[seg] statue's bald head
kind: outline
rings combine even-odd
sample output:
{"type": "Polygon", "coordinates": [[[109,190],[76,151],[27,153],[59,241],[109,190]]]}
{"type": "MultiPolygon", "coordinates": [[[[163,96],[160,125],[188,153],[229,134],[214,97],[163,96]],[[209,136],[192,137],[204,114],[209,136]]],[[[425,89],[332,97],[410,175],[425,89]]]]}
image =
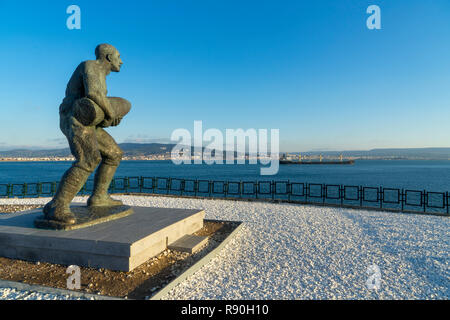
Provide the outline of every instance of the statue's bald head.
{"type": "Polygon", "coordinates": [[[118,72],[120,71],[120,68],[123,63],[120,57],[120,55],[117,49],[113,46],[109,44],[101,44],[96,47],[95,51],[96,59],[99,60],[106,60],[111,69],[111,71],[118,72]]]}
{"type": "Polygon", "coordinates": [[[109,53],[111,55],[119,51],[115,48],[115,47],[109,44],[99,44],[95,49],[95,53],[97,61],[98,60],[106,58],[109,53]]]}

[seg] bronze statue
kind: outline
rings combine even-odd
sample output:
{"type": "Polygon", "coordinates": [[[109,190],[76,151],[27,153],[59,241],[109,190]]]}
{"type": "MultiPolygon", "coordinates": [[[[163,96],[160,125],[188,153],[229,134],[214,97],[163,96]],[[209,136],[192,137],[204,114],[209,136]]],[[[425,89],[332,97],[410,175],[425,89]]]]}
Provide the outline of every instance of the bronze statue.
{"type": "Polygon", "coordinates": [[[70,203],[86,182],[89,176],[100,163],[95,175],[93,192],[87,201],[88,207],[106,207],[123,205],[121,201],[112,199],[108,194],[108,189],[117,168],[121,160],[123,153],[114,140],[103,128],[111,126],[117,126],[131,108],[130,102],[122,98],[112,97],[107,97],[106,77],[111,71],[119,72],[123,63],[116,48],[108,44],[99,44],[95,50],[96,59],[83,62],[77,67],[67,85],[65,97],[59,109],[60,119],[60,128],[68,140],[70,149],[76,160],[64,174],[54,197],[43,209],[45,219],[59,223],[70,225],[76,222],[75,216],[70,209],[70,203]]]}

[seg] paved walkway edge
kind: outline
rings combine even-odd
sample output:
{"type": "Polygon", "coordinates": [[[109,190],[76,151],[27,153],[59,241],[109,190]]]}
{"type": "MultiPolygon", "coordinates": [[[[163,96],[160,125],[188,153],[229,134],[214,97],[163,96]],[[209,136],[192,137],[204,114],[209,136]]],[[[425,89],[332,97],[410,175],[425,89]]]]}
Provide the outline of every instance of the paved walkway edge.
{"type": "MultiPolygon", "coordinates": [[[[196,272],[218,255],[221,250],[239,233],[243,226],[243,222],[239,222],[241,223],[231,232],[227,238],[220,243],[217,247],[202,258],[193,265],[183,273],[171,282],[150,298],[150,300],[160,300],[169,292],[180,283],[185,280],[196,272]]],[[[205,219],[205,221],[219,221],[223,222],[223,220],[209,220],[205,219]]],[[[237,222],[236,220],[232,222],[237,222]]]]}

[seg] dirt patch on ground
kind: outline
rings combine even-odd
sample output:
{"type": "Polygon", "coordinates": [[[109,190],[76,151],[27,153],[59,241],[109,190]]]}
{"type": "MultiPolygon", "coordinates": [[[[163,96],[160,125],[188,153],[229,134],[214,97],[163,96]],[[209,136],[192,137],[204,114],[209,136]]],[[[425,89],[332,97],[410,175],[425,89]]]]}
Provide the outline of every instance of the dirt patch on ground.
{"type": "MultiPolygon", "coordinates": [[[[81,289],[76,291],[116,297],[135,299],[148,299],[173,280],[208,253],[218,246],[239,224],[238,222],[221,222],[205,220],[204,227],[194,234],[201,236],[208,236],[208,243],[196,253],[191,254],[168,250],[149,260],[130,272],[113,271],[105,269],[81,268],[81,289]]],[[[50,287],[66,289],[68,276],[66,272],[67,266],[40,262],[30,262],[0,257],[0,279],[21,282],[29,284],[36,284],[50,287]]],[[[32,209],[40,206],[2,206],[0,208],[0,214],[32,209]]]]}

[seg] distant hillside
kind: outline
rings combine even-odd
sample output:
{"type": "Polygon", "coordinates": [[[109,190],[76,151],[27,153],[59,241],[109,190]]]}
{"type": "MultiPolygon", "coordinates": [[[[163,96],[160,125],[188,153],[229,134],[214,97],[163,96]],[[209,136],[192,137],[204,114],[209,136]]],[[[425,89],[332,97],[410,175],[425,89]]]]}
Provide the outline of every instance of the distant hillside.
{"type": "MultiPolygon", "coordinates": [[[[120,148],[124,151],[124,155],[127,156],[152,155],[157,154],[163,154],[167,152],[170,152],[175,144],[164,144],[152,143],[148,144],[128,143],[119,144],[120,148]]],[[[0,157],[64,157],[72,155],[69,148],[64,148],[62,149],[36,150],[17,149],[8,151],[0,151],[0,157]]]]}
{"type": "Polygon", "coordinates": [[[416,159],[439,160],[450,160],[450,148],[395,148],[390,149],[386,148],[387,149],[378,149],[354,151],[321,151],[307,152],[301,153],[307,155],[317,155],[321,154],[325,156],[334,156],[338,157],[341,153],[345,157],[368,158],[393,159],[416,159]]]}
{"type": "Polygon", "coordinates": [[[63,148],[65,149],[60,149],[38,150],[16,149],[8,151],[0,151],[0,157],[5,157],[9,158],[22,157],[30,158],[39,157],[48,157],[52,156],[59,157],[65,157],[70,155],[71,154],[69,148],[63,148]]]}
{"type": "MultiPolygon", "coordinates": [[[[170,144],[150,143],[146,144],[134,143],[122,143],[118,145],[124,152],[124,156],[143,156],[158,155],[168,153],[170,153],[172,149],[176,144],[170,144]]],[[[19,157],[26,158],[59,157],[66,157],[71,155],[70,148],[64,148],[62,149],[36,150],[18,149],[6,151],[0,151],[0,158],[17,158],[19,157]]],[[[212,155],[216,154],[213,150],[212,155]]],[[[193,146],[191,151],[193,154],[193,146]]]]}
{"type": "Polygon", "coordinates": [[[120,148],[124,151],[124,155],[127,156],[153,155],[156,154],[163,154],[171,151],[175,144],[167,144],[151,143],[147,144],[131,143],[123,143],[119,144],[120,148]]]}

